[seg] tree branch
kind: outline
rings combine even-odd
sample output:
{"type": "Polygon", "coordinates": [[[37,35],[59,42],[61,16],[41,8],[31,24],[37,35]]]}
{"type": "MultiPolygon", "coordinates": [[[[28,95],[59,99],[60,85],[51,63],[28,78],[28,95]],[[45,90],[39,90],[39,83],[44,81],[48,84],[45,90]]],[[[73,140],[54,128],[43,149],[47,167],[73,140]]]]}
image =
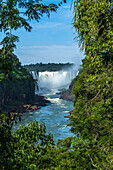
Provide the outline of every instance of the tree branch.
{"type": "Polygon", "coordinates": [[[98,95],[100,94],[101,90],[99,90],[95,97],[91,99],[88,103],[92,102],[91,101],[95,100],[98,95]]]}
{"type": "Polygon", "coordinates": [[[93,166],[98,169],[99,169],[99,167],[95,165],[93,160],[92,159],[88,153],[88,155],[91,161],[93,166]]]}

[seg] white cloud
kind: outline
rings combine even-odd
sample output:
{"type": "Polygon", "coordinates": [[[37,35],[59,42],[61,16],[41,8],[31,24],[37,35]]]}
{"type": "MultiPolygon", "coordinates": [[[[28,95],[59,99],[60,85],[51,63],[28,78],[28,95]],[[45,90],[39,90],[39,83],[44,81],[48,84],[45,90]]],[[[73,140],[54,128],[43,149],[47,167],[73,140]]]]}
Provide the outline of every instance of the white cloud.
{"type": "Polygon", "coordinates": [[[56,49],[54,48],[59,49],[72,49],[79,48],[75,45],[32,45],[34,46],[30,45],[32,46],[27,47],[29,46],[23,46],[19,48],[22,49],[29,49],[27,48],[32,49],[54,49],[52,48],[56,49]]]}
{"type": "Polygon", "coordinates": [[[38,24],[34,23],[36,24],[32,24],[33,29],[46,29],[59,27],[63,26],[63,23],[55,22],[57,23],[53,22],[47,22],[43,23],[39,23],[41,24],[37,23],[38,24]]]}
{"type": "Polygon", "coordinates": [[[52,62],[58,63],[61,62],[65,63],[66,62],[70,62],[77,63],[78,66],[80,63],[81,58],[82,60],[83,55],[80,51],[77,44],[74,44],[69,46],[65,45],[50,45],[28,46],[23,46],[18,49],[20,50],[16,50],[16,53],[19,57],[20,61],[24,64],[37,63],[41,62],[45,63],[52,62]]]}

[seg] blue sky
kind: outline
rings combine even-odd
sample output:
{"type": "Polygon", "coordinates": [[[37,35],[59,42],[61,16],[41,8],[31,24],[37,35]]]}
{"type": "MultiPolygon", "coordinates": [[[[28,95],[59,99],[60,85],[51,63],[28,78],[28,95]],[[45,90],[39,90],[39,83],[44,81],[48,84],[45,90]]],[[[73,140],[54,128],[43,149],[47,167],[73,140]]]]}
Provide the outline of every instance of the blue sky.
{"type": "MultiPolygon", "coordinates": [[[[42,17],[39,23],[34,22],[30,23],[33,28],[31,32],[27,32],[23,29],[16,31],[16,35],[20,36],[20,41],[17,45],[17,49],[15,50],[15,54],[17,55],[20,60],[21,63],[23,64],[38,63],[43,62],[41,63],[46,63],[50,62],[51,63],[56,62],[54,63],[59,63],[71,62],[76,64],[77,66],[80,62],[81,58],[83,58],[83,54],[81,53],[79,48],[78,46],[78,42],[75,42],[74,37],[75,37],[72,22],[73,16],[72,11],[70,8],[71,4],[71,0],[68,0],[68,3],[64,4],[58,9],[57,13],[51,13],[51,15],[49,19],[48,20],[47,16],[42,17]]],[[[52,2],[56,3],[60,2],[60,0],[55,1],[47,0],[43,2],[47,3],[51,3],[52,2]]]]}

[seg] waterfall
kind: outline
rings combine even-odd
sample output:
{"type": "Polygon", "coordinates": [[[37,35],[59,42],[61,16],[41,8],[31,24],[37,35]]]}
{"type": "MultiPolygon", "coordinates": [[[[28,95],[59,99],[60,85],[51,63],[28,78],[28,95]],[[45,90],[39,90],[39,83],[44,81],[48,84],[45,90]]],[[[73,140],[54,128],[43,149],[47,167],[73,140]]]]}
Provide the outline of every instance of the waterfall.
{"type": "Polygon", "coordinates": [[[33,77],[33,78],[35,81],[35,92],[36,94],[39,90],[40,92],[39,81],[39,73],[36,71],[31,71],[29,72],[33,77]]]}
{"type": "Polygon", "coordinates": [[[35,80],[35,92],[38,93],[45,93],[47,91],[56,90],[63,89],[67,89],[69,86],[72,80],[72,79],[76,77],[77,71],[71,68],[71,69],[63,71],[62,69],[62,71],[58,71],[50,72],[51,71],[40,72],[32,71],[30,72],[35,80]]]}

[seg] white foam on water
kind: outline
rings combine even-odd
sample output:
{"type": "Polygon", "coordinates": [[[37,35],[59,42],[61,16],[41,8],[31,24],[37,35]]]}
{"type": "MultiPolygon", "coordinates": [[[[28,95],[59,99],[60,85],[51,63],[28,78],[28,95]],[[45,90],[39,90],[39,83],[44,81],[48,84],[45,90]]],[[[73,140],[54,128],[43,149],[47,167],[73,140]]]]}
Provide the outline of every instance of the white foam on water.
{"type": "Polygon", "coordinates": [[[60,104],[61,102],[62,101],[58,98],[47,98],[47,101],[48,99],[51,103],[55,103],[60,104]]]}

